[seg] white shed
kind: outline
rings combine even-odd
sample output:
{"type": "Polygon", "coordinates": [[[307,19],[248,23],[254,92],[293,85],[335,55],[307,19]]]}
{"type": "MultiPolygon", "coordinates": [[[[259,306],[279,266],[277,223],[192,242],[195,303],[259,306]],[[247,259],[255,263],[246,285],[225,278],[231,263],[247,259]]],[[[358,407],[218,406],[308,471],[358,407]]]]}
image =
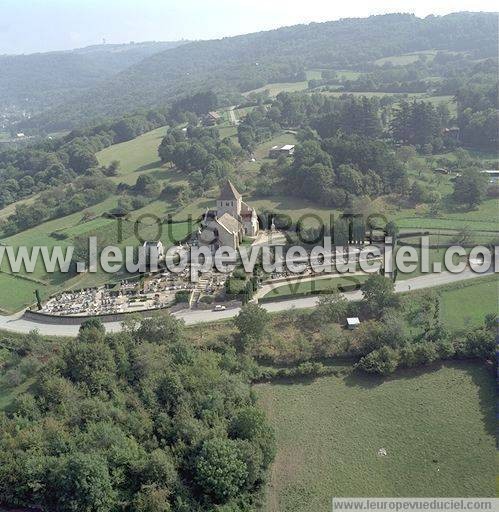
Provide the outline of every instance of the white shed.
{"type": "Polygon", "coordinates": [[[350,330],[352,330],[356,328],[360,325],[360,321],[358,317],[350,317],[352,318],[347,318],[347,325],[350,330]]]}

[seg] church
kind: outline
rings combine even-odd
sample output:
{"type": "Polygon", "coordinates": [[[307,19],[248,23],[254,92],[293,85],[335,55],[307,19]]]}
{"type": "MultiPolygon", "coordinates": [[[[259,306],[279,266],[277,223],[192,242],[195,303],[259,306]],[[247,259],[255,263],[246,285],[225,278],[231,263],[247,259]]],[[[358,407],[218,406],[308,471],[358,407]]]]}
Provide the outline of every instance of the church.
{"type": "Polygon", "coordinates": [[[231,182],[228,180],[221,188],[220,194],[216,204],[216,209],[206,211],[204,215],[198,237],[200,245],[210,245],[214,251],[222,246],[227,246],[237,250],[244,237],[255,237],[259,231],[259,224],[257,214],[255,210],[242,200],[242,196],[237,190],[231,182]]]}

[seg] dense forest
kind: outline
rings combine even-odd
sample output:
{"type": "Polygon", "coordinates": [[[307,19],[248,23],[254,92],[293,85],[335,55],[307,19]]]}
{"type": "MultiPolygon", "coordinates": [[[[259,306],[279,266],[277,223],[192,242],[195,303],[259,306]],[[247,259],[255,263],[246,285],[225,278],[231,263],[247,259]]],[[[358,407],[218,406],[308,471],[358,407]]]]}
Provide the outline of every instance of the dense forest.
{"type": "Polygon", "coordinates": [[[33,333],[19,342],[2,341],[17,350],[24,361],[23,370],[31,363],[35,382],[28,391],[19,395],[6,414],[0,415],[0,503],[17,507],[41,507],[45,510],[68,512],[100,511],[161,512],[246,511],[255,509],[275,450],[273,434],[250,388],[251,358],[240,357],[230,346],[221,351],[199,350],[187,341],[182,323],[168,315],[138,322],[128,320],[121,334],[107,335],[99,321],[89,320],[81,326],[79,337],[69,342],[50,342],[33,333]]]}
{"type": "Polygon", "coordinates": [[[77,95],[155,53],[163,51],[181,44],[173,42],[146,42],[120,45],[97,45],[70,51],[42,53],[27,55],[0,55],[0,108],[13,105],[33,114],[72,99],[77,95]]]}
{"type": "Polygon", "coordinates": [[[86,93],[72,97],[70,101],[26,122],[22,129],[53,131],[77,126],[83,122],[122,114],[141,107],[151,108],[187,94],[209,89],[221,94],[227,104],[233,104],[240,99],[240,93],[274,82],[290,82],[303,80],[307,69],[311,68],[368,70],[374,60],[391,55],[433,49],[468,53],[474,60],[497,56],[497,15],[484,13],[458,13],[441,17],[431,16],[421,19],[409,14],[394,14],[303,25],[218,40],[194,42],[153,55],[130,67],[86,93]]]}

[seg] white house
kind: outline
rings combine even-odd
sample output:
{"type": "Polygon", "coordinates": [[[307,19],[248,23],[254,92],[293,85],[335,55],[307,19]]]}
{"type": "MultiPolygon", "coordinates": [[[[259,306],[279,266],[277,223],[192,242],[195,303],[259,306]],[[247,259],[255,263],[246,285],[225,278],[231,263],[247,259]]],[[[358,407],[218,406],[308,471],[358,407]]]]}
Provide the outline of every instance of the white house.
{"type": "Polygon", "coordinates": [[[292,156],[294,153],[295,149],[295,145],[287,144],[288,145],[278,146],[277,145],[272,147],[269,152],[269,157],[272,158],[277,158],[282,155],[288,156],[292,156]]]}

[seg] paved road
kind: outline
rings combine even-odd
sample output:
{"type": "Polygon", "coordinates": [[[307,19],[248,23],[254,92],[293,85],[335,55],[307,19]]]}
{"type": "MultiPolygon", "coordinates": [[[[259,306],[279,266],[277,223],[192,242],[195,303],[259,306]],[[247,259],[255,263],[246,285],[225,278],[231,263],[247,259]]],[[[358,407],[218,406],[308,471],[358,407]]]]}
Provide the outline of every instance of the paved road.
{"type": "MultiPolygon", "coordinates": [[[[28,333],[36,328],[41,335],[64,336],[75,337],[79,329],[78,325],[50,324],[41,323],[23,319],[22,313],[8,317],[0,315],[0,330],[19,333],[28,333]]],[[[436,274],[427,274],[395,283],[396,292],[404,292],[438,286],[480,277],[485,274],[478,274],[469,269],[461,273],[455,274],[447,272],[436,274]]],[[[230,319],[239,313],[240,308],[233,308],[224,311],[198,310],[184,310],[177,312],[175,316],[184,320],[187,325],[197,324],[230,319]]],[[[314,296],[264,303],[263,307],[270,312],[278,312],[292,309],[311,308],[316,306],[318,298],[314,296]]],[[[110,322],[105,324],[106,328],[109,332],[120,332],[122,323],[117,322],[110,322]]],[[[361,291],[345,292],[345,297],[352,301],[361,299],[362,295],[361,291]]],[[[492,274],[492,270],[486,274],[492,274]]]]}

